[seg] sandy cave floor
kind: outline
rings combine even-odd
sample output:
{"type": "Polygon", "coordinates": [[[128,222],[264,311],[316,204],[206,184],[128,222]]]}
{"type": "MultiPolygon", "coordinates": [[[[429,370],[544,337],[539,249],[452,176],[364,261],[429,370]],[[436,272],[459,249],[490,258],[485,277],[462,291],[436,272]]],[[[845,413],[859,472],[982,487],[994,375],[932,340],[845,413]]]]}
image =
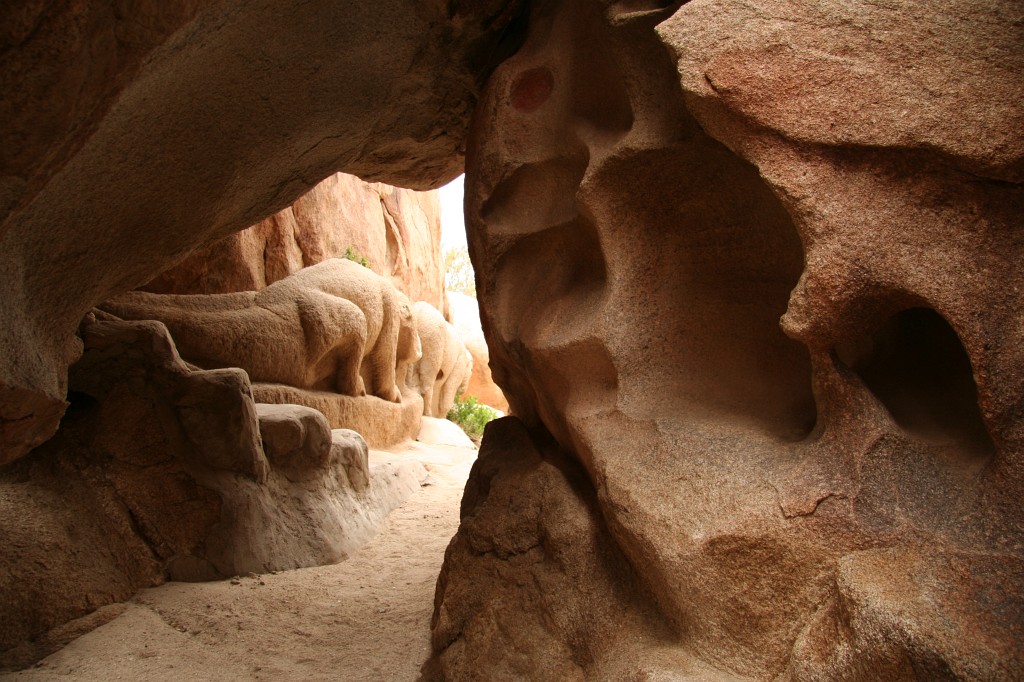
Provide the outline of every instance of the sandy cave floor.
{"type": "MultiPolygon", "coordinates": [[[[351,558],[337,565],[287,571],[209,583],[170,583],[140,592],[115,619],[76,640],[28,670],[2,675],[1,679],[52,680],[289,680],[401,681],[417,679],[419,668],[429,655],[429,630],[435,584],[448,542],[457,530],[459,503],[476,451],[471,448],[413,443],[395,456],[418,458],[431,474],[422,488],[388,517],[375,537],[351,558]]],[[[372,452],[371,461],[391,456],[387,453],[372,452]]]]}

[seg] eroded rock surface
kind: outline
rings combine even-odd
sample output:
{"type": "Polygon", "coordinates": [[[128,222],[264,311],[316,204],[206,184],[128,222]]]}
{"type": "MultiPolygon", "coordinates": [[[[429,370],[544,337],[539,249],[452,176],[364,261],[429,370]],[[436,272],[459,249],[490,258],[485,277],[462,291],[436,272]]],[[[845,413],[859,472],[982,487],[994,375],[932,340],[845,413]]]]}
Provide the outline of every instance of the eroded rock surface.
{"type": "Polygon", "coordinates": [[[102,304],[101,309],[125,319],[155,319],[167,325],[182,356],[203,367],[241,367],[253,381],[281,383],[299,388],[329,390],[351,396],[374,395],[394,403],[401,400],[396,370],[400,361],[405,365],[418,354],[416,323],[409,300],[388,281],[353,261],[335,258],[304,269],[261,290],[215,295],[169,295],[133,291],[102,304]]]}
{"type": "Polygon", "coordinates": [[[175,294],[208,294],[258,290],[304,268],[349,253],[352,258],[364,258],[373,271],[387,278],[413,301],[426,301],[438,309],[445,307],[440,248],[440,208],[436,192],[419,192],[379,183],[368,183],[348,174],[338,173],[324,180],[290,206],[252,226],[196,251],[185,260],[142,287],[146,291],[175,294]]]}
{"type": "Polygon", "coordinates": [[[4,114],[0,182],[0,462],[13,461],[53,434],[65,405],[67,367],[82,353],[74,334],[82,317],[97,303],[142,284],[197,248],[244,228],[288,206],[324,178],[340,170],[368,179],[423,189],[439,186],[459,173],[464,132],[481,77],[516,44],[519,2],[427,3],[396,0],[364,6],[323,2],[290,4],[230,1],[213,3],[6,3],[0,40],[0,111],[4,114]]]}
{"type": "Polygon", "coordinates": [[[1024,312],[1021,305],[1022,214],[1021,6],[1015,2],[889,3],[693,2],[678,4],[575,1],[533,4],[528,41],[491,76],[475,117],[467,161],[467,225],[494,375],[529,434],[529,443],[492,428],[482,446],[509,449],[506,465],[482,456],[465,508],[437,593],[432,674],[442,678],[543,679],[550,669],[566,679],[1015,679],[1024,674],[1023,562],[1024,312]],[[575,484],[577,507],[620,552],[652,600],[621,590],[622,604],[609,609],[607,579],[593,569],[589,553],[571,554],[582,520],[536,513],[546,502],[516,506],[507,489],[559,457],[535,454],[547,437],[582,468],[575,484]],[[645,625],[671,633],[656,637],[623,619],[613,665],[594,651],[604,631],[649,602],[658,606],[645,625]],[[487,513],[499,496],[509,495],[506,514],[487,513]],[[578,604],[571,619],[560,615],[564,604],[578,604]]]}
{"type": "Polygon", "coordinates": [[[0,561],[0,606],[6,616],[0,625],[0,667],[32,661],[16,645],[111,602],[129,598],[138,588],[171,579],[202,580],[340,561],[366,542],[387,514],[417,489],[426,471],[415,461],[369,467],[366,442],[352,431],[331,430],[322,413],[297,405],[256,405],[245,373],[241,369],[192,370],[179,358],[165,327],[158,322],[87,321],[82,330],[86,351],[71,373],[72,409],[55,439],[0,473],[0,539],[6,548],[0,561]]]}

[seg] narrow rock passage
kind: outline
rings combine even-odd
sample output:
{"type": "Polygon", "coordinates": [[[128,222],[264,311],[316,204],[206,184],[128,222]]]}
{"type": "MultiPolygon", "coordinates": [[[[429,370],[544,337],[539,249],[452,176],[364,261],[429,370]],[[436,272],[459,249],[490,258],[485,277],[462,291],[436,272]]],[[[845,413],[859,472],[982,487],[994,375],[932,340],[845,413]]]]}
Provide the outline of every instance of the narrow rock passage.
{"type": "Polygon", "coordinates": [[[241,577],[234,580],[208,583],[171,583],[138,593],[121,615],[40,662],[35,668],[1,677],[5,679],[144,680],[303,680],[392,681],[415,680],[429,652],[429,629],[435,583],[447,544],[457,529],[459,503],[476,451],[470,448],[416,442],[397,453],[371,452],[371,462],[397,457],[415,457],[431,472],[423,488],[387,519],[376,536],[350,559],[337,565],[241,577]]]}

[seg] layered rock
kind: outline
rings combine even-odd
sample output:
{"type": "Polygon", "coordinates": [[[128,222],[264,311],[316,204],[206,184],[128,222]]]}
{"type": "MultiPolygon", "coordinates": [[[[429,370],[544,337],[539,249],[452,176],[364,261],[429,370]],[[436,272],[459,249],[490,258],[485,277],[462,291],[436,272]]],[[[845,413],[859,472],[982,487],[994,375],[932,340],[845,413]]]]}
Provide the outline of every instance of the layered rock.
{"type": "Polygon", "coordinates": [[[467,161],[466,216],[492,370],[530,437],[489,429],[482,446],[518,453],[480,459],[468,491],[461,530],[450,547],[436,601],[432,674],[442,678],[559,679],[1015,679],[1023,675],[1024,554],[1022,477],[1024,312],[1020,300],[1022,195],[1021,8],[1014,2],[791,3],[774,2],[605,3],[575,0],[533,5],[527,43],[493,74],[475,117],[467,161]],[[622,551],[597,565],[586,548],[596,537],[622,551]],[[581,466],[576,473],[540,473],[561,461],[561,451],[581,466]],[[535,502],[516,506],[519,481],[533,481],[535,502]],[[613,656],[603,656],[598,644],[608,638],[613,656]]]}
{"type": "Polygon", "coordinates": [[[465,393],[476,398],[482,403],[503,412],[508,412],[508,403],[499,386],[494,382],[489,365],[489,352],[481,325],[478,305],[476,299],[461,293],[447,291],[451,322],[472,357],[472,372],[465,393]]]}
{"type": "Polygon", "coordinates": [[[290,4],[232,1],[196,6],[192,3],[63,3],[55,6],[22,2],[6,9],[0,48],[3,62],[0,110],[6,112],[0,178],[0,446],[0,462],[12,461],[53,434],[65,406],[66,370],[82,351],[74,332],[85,313],[97,303],[142,284],[201,245],[209,244],[281,210],[326,177],[340,170],[368,179],[424,189],[439,186],[459,173],[463,134],[481,76],[516,43],[518,2],[422,3],[403,0],[355,6],[324,2],[290,4]]]}
{"type": "Polygon", "coordinates": [[[6,616],[0,626],[0,666],[19,662],[20,650],[12,647],[112,601],[127,599],[136,589],[169,579],[200,580],[340,561],[368,540],[387,513],[418,489],[426,471],[415,461],[369,467],[366,442],[355,432],[331,429],[321,413],[298,405],[260,405],[254,402],[245,373],[238,369],[192,370],[179,358],[164,326],[157,322],[89,322],[82,329],[86,350],[71,376],[73,408],[55,439],[0,474],[0,491],[5,501],[0,530],[5,551],[0,562],[0,604],[6,616]]]}
{"type": "Polygon", "coordinates": [[[187,294],[208,294],[258,290],[304,268],[334,257],[362,258],[373,271],[387,278],[414,301],[426,301],[440,310],[444,307],[443,275],[440,248],[440,208],[436,192],[417,192],[380,183],[368,183],[350,175],[339,173],[325,179],[290,206],[252,226],[196,251],[181,263],[163,273],[141,288],[156,293],[187,294]]]}
{"type": "Polygon", "coordinates": [[[465,391],[472,372],[473,359],[455,329],[435,307],[423,302],[417,302],[413,307],[422,350],[422,357],[409,367],[407,378],[409,386],[422,396],[424,416],[444,418],[453,405],[457,395],[465,391]]]}

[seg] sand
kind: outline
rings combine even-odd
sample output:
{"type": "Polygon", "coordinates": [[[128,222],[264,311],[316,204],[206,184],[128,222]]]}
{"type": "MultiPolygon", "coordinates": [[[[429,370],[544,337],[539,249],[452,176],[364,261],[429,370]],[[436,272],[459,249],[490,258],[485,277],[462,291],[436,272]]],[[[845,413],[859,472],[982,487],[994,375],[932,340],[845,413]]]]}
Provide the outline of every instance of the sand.
{"type": "Polygon", "coordinates": [[[123,612],[111,621],[77,639],[28,670],[0,676],[4,679],[35,680],[293,680],[398,681],[415,679],[429,652],[429,628],[435,585],[446,546],[458,527],[458,510],[464,484],[476,453],[471,447],[414,443],[395,453],[371,452],[371,461],[400,457],[416,457],[431,473],[423,488],[387,518],[376,536],[348,560],[336,565],[250,576],[212,583],[171,583],[143,591],[125,605],[112,607],[123,612]]]}

